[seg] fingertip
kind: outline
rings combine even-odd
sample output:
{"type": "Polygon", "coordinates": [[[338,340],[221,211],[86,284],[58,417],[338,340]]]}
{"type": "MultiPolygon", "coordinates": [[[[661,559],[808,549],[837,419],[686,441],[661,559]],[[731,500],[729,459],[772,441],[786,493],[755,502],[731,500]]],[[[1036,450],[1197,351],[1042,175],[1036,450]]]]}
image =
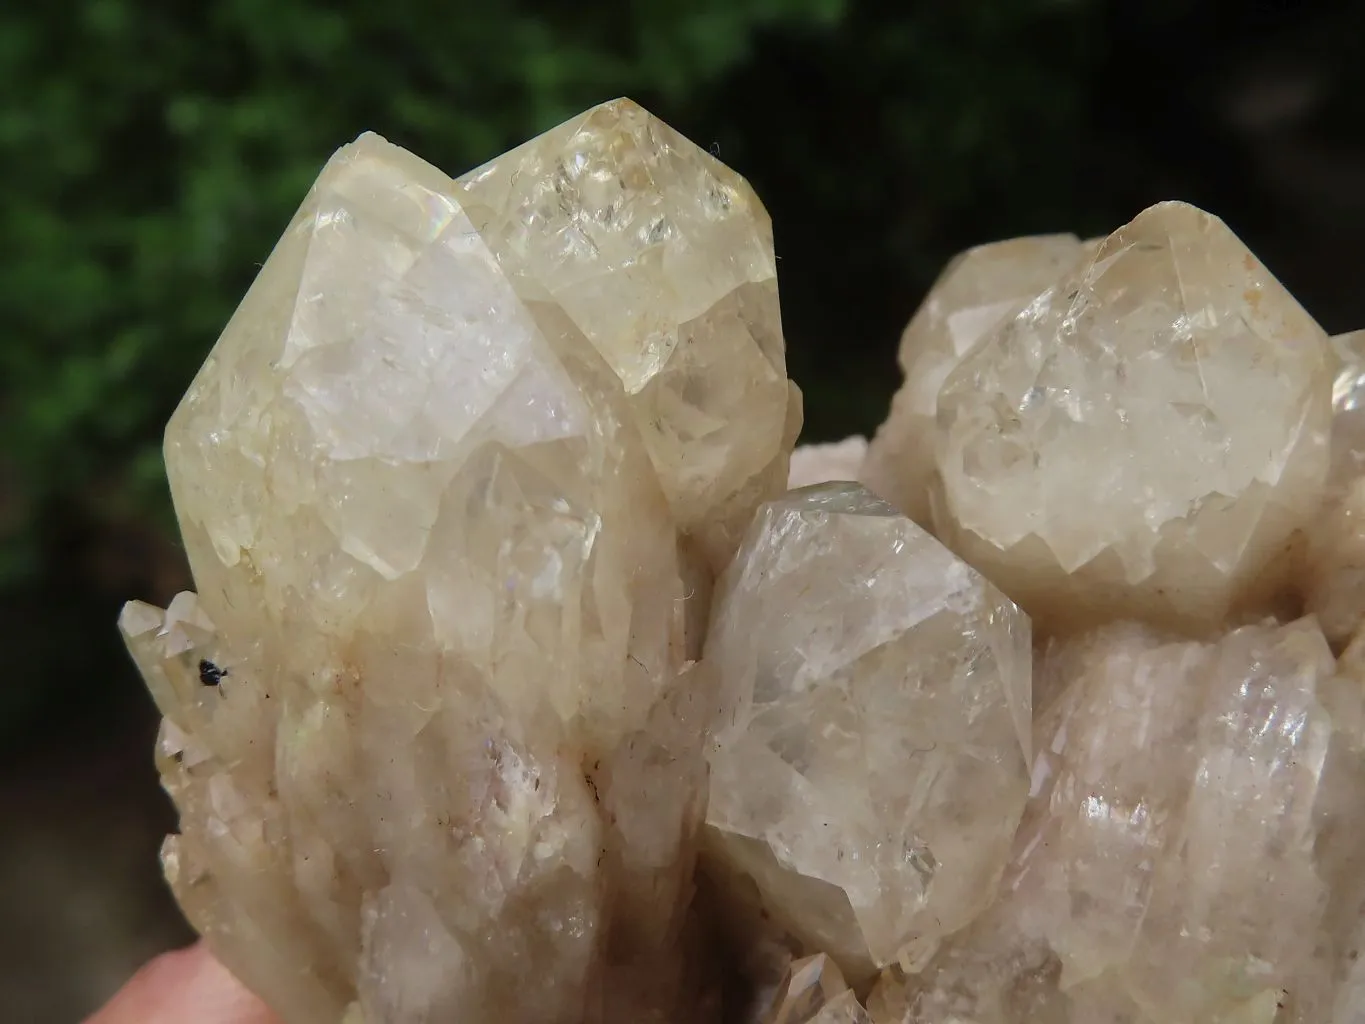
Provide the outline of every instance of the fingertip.
{"type": "Polygon", "coordinates": [[[203,943],[199,942],[185,949],[162,954],[140,969],[109,1003],[88,1020],[86,1024],[277,1024],[277,1019],[260,1000],[244,988],[212,955],[203,943]]]}

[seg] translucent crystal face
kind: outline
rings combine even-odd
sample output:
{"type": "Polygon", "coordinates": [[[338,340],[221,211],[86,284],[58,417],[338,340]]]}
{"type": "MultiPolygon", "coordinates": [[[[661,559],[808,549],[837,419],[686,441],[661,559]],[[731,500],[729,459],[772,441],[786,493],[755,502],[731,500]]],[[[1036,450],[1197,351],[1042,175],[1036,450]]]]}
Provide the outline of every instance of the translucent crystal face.
{"type": "Polygon", "coordinates": [[[1308,610],[1316,615],[1329,639],[1340,646],[1349,641],[1365,615],[1365,330],[1331,337],[1330,341],[1337,368],[1332,390],[1333,410],[1330,437],[1330,466],[1326,489],[1326,501],[1309,534],[1306,563],[1299,587],[1308,610]]]}
{"type": "Polygon", "coordinates": [[[1359,806],[1344,808],[1360,791],[1358,732],[1340,730],[1349,719],[1329,713],[1328,699],[1360,708],[1360,682],[1342,686],[1323,636],[1310,619],[1283,626],[1245,627],[1209,644],[1175,640],[1134,623],[1117,623],[1052,648],[1045,657],[1070,681],[1036,720],[1033,791],[998,900],[987,914],[947,943],[927,969],[915,978],[886,977],[868,1005],[888,1007],[887,1019],[947,1024],[965,1019],[999,1022],[1114,1020],[1139,1022],[1270,1021],[1302,986],[1297,1020],[1337,1020],[1310,1011],[1321,990],[1313,972],[1342,953],[1348,928],[1323,922],[1323,893],[1329,879],[1358,915],[1359,886],[1333,862],[1343,840],[1322,822],[1359,822],[1359,806]],[[1342,775],[1331,779],[1333,750],[1342,775]]]}
{"type": "MultiPolygon", "coordinates": [[[[572,715],[594,699],[619,704],[624,691],[582,690],[576,674],[549,669],[604,658],[589,674],[627,686],[638,703],[667,675],[676,626],[665,614],[638,635],[639,686],[609,665],[624,654],[632,615],[598,606],[610,592],[592,588],[592,577],[637,564],[660,596],[677,587],[670,518],[613,378],[572,323],[523,299],[464,214],[449,180],[405,152],[368,135],[332,160],[172,418],[165,443],[173,496],[204,607],[231,636],[258,637],[263,628],[306,628],[309,643],[348,638],[386,612],[407,642],[455,652],[486,665],[498,643],[523,638],[546,670],[531,700],[551,688],[560,711],[572,715]],[[581,606],[607,642],[583,645],[565,614],[581,606]],[[604,532],[604,517],[625,516],[628,506],[637,524],[604,532]]],[[[334,648],[310,651],[319,670],[345,671],[334,648]]]]}
{"type": "Polygon", "coordinates": [[[1217,623],[1242,592],[1253,587],[1318,504],[1326,471],[1331,359],[1323,331],[1220,221],[1187,205],[1168,203],[1154,207],[1100,243],[1092,258],[983,340],[947,377],[938,395],[937,464],[943,487],[934,522],[941,535],[1034,614],[1064,618],[1083,606],[1095,616],[1134,614],[1191,625],[1217,623]]]}
{"type": "Polygon", "coordinates": [[[856,975],[931,946],[938,937],[968,922],[989,900],[1026,795],[1030,676],[1028,620],[1003,596],[912,522],[856,484],[833,484],[796,491],[763,507],[718,592],[703,665],[719,677],[726,715],[713,759],[709,822],[715,848],[753,878],[770,911],[810,943],[831,953],[856,975]]]}
{"type": "Polygon", "coordinates": [[[903,333],[898,356],[905,378],[893,401],[890,415],[874,437],[859,479],[924,526],[930,525],[930,485],[935,471],[934,424],[940,388],[948,375],[980,339],[1053,284],[1083,258],[1086,247],[1072,234],[1015,238],[974,247],[958,255],[946,267],[903,333]]]}
{"type": "Polygon", "coordinates": [[[801,401],[785,377],[768,219],[744,181],[627,100],[603,105],[456,181],[371,134],[342,149],[326,166],[167,426],[167,471],[199,593],[124,609],[119,626],[163,716],[156,763],[182,817],[162,856],[176,898],[222,960],[291,1024],[713,1024],[730,957],[773,993],[762,1024],[1351,1024],[1365,1006],[1365,527],[1359,412],[1362,336],[1328,339],[1219,221],[1182,203],[1158,205],[1104,240],[1048,236],[979,247],[952,263],[904,335],[905,386],[863,461],[863,439],[802,450],[791,481],[862,477],[939,537],[857,483],[784,490],[801,401]]]}
{"type": "Polygon", "coordinates": [[[294,1022],[335,1022],[345,1010],[369,1023],[442,1019],[578,1021],[587,1013],[686,1015],[702,1001],[695,963],[680,953],[705,784],[705,686],[685,666],[699,651],[712,563],[726,559],[757,502],[782,491],[800,406],[785,377],[767,216],[742,179],[626,100],[602,106],[457,182],[379,137],[365,135],[330,160],[173,416],[166,435],[167,472],[198,589],[164,612],[130,605],[123,629],[166,718],[161,767],[183,817],[166,850],[167,872],[186,911],[231,967],[294,1022]]]}
{"type": "Polygon", "coordinates": [[[843,978],[834,962],[823,953],[793,962],[778,988],[776,999],[762,1024],[871,1024],[871,1019],[843,978]]]}
{"type": "Polygon", "coordinates": [[[771,227],[766,212],[744,179],[628,100],[600,106],[460,178],[457,187],[463,207],[502,267],[533,300],[540,294],[563,310],[619,376],[629,396],[629,406],[681,528],[697,537],[718,568],[729,559],[754,505],[756,479],[780,486],[794,433],[788,412],[798,410],[786,374],[771,227]]]}

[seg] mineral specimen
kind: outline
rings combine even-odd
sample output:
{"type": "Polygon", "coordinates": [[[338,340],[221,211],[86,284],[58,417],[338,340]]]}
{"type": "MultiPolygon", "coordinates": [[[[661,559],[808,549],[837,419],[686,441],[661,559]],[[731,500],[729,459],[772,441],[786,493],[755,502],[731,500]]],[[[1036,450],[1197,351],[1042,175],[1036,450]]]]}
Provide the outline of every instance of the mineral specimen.
{"type": "Polygon", "coordinates": [[[159,764],[182,817],[163,859],[184,910],[225,962],[293,1024],[303,1022],[531,1021],[681,1019],[704,992],[685,949],[695,840],[705,800],[705,687],[687,667],[702,638],[688,632],[688,605],[703,605],[714,561],[760,500],[782,491],[798,402],[789,400],[766,214],[741,179],[627,101],[603,106],[458,182],[370,134],[331,159],[185,396],[166,431],[166,466],[199,596],[181,595],[165,613],[134,603],[123,613],[123,631],[165,717],[159,764]]]}
{"type": "Polygon", "coordinates": [[[1220,220],[1182,203],[1164,203],[1146,211],[1099,244],[1092,258],[1035,297],[1019,314],[988,333],[946,377],[937,396],[936,460],[941,484],[933,519],[941,538],[1050,629],[1127,616],[1189,629],[1214,627],[1243,605],[1253,607],[1284,578],[1293,561],[1285,555],[1318,508],[1327,471],[1332,359],[1325,334],[1220,220]]]}
{"type": "Polygon", "coordinates": [[[630,409],[680,527],[696,539],[718,570],[729,560],[757,502],[782,487],[800,419],[800,395],[786,377],[771,226],[762,204],[741,177],[628,100],[604,104],[460,178],[456,190],[461,205],[490,250],[530,303],[550,302],[583,333],[622,380],[630,409]]]}
{"type": "Polygon", "coordinates": [[[178,408],[166,432],[167,469],[198,593],[125,608],[119,624],[163,716],[156,762],[182,817],[162,856],[176,898],[219,956],[291,1024],[1353,1024],[1365,1019],[1365,653],[1365,333],[1329,339],[1218,220],[1178,202],[1154,207],[1103,240],[1050,235],[980,246],[952,263],[904,334],[905,383],[877,437],[792,451],[801,398],[786,378],[769,224],[745,182],[627,100],[606,104],[457,180],[369,134],[329,162],[178,408]]]}
{"type": "Polygon", "coordinates": [[[945,379],[977,341],[996,328],[1078,263],[1086,250],[1074,235],[1051,235],[1013,239],[979,246],[958,255],[946,268],[906,328],[900,342],[899,361],[906,379],[894,397],[890,414],[873,439],[859,480],[925,526],[930,526],[930,485],[935,472],[934,428],[938,394],[945,379]]]}
{"type": "Polygon", "coordinates": [[[828,952],[851,977],[862,978],[897,958],[917,962],[944,935],[964,926],[989,903],[1027,794],[1030,702],[1030,623],[1008,600],[918,526],[856,484],[833,484],[797,490],[764,506],[718,588],[702,668],[719,679],[724,716],[713,757],[707,847],[730,870],[752,878],[765,912],[808,946],[828,952]]]}

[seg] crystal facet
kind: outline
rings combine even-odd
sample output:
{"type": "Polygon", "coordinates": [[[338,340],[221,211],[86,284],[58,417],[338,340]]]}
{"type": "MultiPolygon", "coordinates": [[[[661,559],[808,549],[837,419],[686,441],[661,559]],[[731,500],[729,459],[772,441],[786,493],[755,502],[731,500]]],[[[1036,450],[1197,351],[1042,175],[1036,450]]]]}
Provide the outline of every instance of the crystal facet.
{"type": "Polygon", "coordinates": [[[1365,330],[1331,338],[1339,366],[1333,387],[1333,411],[1330,446],[1331,464],[1327,487],[1327,500],[1310,533],[1303,587],[1307,608],[1317,614],[1329,639],[1345,644],[1365,617],[1365,330]]]}
{"type": "Polygon", "coordinates": [[[705,987],[687,960],[693,855],[705,799],[705,682],[693,671],[711,571],[760,500],[782,491],[799,408],[786,382],[767,216],[742,180],[626,100],[606,105],[458,181],[370,134],[331,159],[176,411],[165,436],[172,491],[199,594],[179,597],[165,613],[132,604],[122,618],[126,639],[166,717],[160,766],[183,817],[163,856],[177,898],[223,960],[292,1022],[334,1023],[347,1011],[370,1024],[446,1019],[538,1021],[641,1020],[689,1013],[705,987]]]}
{"type": "Polygon", "coordinates": [[[1231,1020],[1271,1020],[1287,993],[1310,985],[1339,953],[1320,939],[1334,839],[1321,825],[1359,796],[1359,751],[1337,750],[1350,784],[1339,780],[1335,811],[1320,788],[1334,743],[1348,749],[1358,734],[1340,734],[1323,699],[1337,686],[1334,661],[1315,622],[1306,619],[1289,625],[1244,627],[1211,644],[1171,639],[1135,623],[1116,623],[1050,651],[1070,680],[1037,719],[1033,789],[997,904],[971,928],[950,940],[925,972],[911,977],[887,972],[871,1002],[886,1020],[946,1024],[965,1019],[1003,1024],[1108,1020],[1186,1024],[1231,1020]]]}
{"type": "Polygon", "coordinates": [[[830,958],[822,953],[793,962],[777,991],[775,1001],[763,1019],[763,1024],[870,1024],[870,1019],[830,958]]]}
{"type": "Polygon", "coordinates": [[[1151,208],[1104,240],[1087,260],[990,333],[947,375],[937,397],[937,464],[942,483],[933,518],[941,537],[1048,627],[1133,615],[1187,629],[1211,626],[1281,582],[1292,561],[1286,554],[1317,509],[1326,473],[1332,360],[1325,334],[1220,220],[1184,204],[1167,203],[1151,208]]]}
{"type": "Polygon", "coordinates": [[[702,668],[718,677],[724,715],[712,764],[707,847],[753,879],[767,913],[804,941],[829,953],[855,978],[900,957],[914,959],[984,908],[1003,865],[1026,794],[1030,696],[1029,621],[1013,605],[918,526],[856,484],[832,484],[797,490],[763,507],[718,590],[702,668]]]}
{"type": "Polygon", "coordinates": [[[182,824],[162,848],[163,869],[187,915],[222,959],[290,1024],[711,1024],[1358,1024],[1365,1016],[1365,587],[1365,332],[1328,339],[1221,222],[1182,203],[1161,204],[1104,239],[1022,238],[969,250],[945,271],[902,339],[903,388],[877,437],[792,450],[802,406],[785,374],[769,222],[744,181],[627,100],[603,105],[457,180],[369,134],[329,162],[172,418],[165,437],[169,479],[199,593],[124,608],[119,626],[163,716],[155,757],[182,824]]]}
{"type": "Polygon", "coordinates": [[[926,527],[930,525],[930,484],[935,472],[934,427],[939,391],[946,377],[981,338],[996,328],[1080,261],[1086,249],[1072,234],[1018,238],[979,246],[960,254],[949,263],[906,328],[900,341],[899,360],[905,379],[894,398],[889,416],[872,441],[860,480],[926,527]]]}
{"type": "Polygon", "coordinates": [[[582,332],[622,380],[629,406],[680,527],[696,539],[718,569],[729,560],[757,502],[783,485],[799,419],[800,398],[786,376],[771,225],[763,206],[742,177],[628,100],[602,105],[458,179],[457,195],[472,223],[527,301],[551,303],[582,332]]]}

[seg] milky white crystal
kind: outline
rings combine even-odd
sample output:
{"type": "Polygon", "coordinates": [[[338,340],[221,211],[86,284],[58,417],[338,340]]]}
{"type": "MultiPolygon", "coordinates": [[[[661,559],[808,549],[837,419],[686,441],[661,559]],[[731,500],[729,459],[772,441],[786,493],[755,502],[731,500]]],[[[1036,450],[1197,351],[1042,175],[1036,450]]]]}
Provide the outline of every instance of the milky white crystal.
{"type": "Polygon", "coordinates": [[[702,668],[719,680],[724,718],[712,762],[707,849],[732,871],[750,877],[766,914],[810,948],[827,952],[855,979],[897,958],[918,959],[943,935],[964,925],[989,903],[1028,790],[1029,621],[994,588],[915,524],[856,484],[832,484],[798,490],[763,506],[718,590],[702,668]]]}
{"type": "Polygon", "coordinates": [[[1074,235],[1063,234],[1017,238],[978,246],[961,253],[946,266],[901,336],[898,359],[905,379],[895,395],[888,418],[878,430],[870,446],[860,480],[923,525],[930,525],[930,483],[935,471],[934,430],[938,393],[946,377],[978,341],[1078,264],[1086,249],[1074,235]]]}
{"type": "Polygon", "coordinates": [[[1208,645],[1171,638],[1135,623],[1115,623],[1045,655],[1065,662],[1070,681],[1036,720],[1033,789],[996,905],[967,930],[949,940],[926,971],[910,976],[888,971],[868,1004],[878,1024],[904,1021],[918,1024],[1125,1021],[1135,1024],[1202,1024],[1209,1021],[1272,1021],[1281,1003],[1297,1005],[1305,1021],[1327,1020],[1311,1004],[1332,999],[1332,978],[1349,975],[1351,926],[1359,916],[1362,885],[1346,866],[1361,843],[1345,834],[1360,825],[1360,684],[1342,679],[1320,630],[1310,618],[1287,625],[1245,626],[1208,645]],[[1348,900],[1335,925],[1325,913],[1328,884],[1348,900]]]}
{"type": "Polygon", "coordinates": [[[1189,629],[1217,625],[1232,608],[1249,603],[1281,581],[1292,561],[1286,553],[1317,510],[1326,473],[1332,361],[1325,334],[1220,220],[1184,203],[1162,203],[1101,241],[1090,258],[982,339],[948,375],[938,393],[936,457],[941,486],[933,518],[940,536],[1028,610],[1051,625],[1132,615],[1189,629]]]}
{"type": "Polygon", "coordinates": [[[183,818],[163,857],[175,895],[217,954],[291,1024],[516,1021],[671,1021],[700,1013],[707,982],[689,953],[702,939],[688,915],[694,843],[705,800],[704,732],[715,705],[688,662],[699,653],[710,559],[761,498],[782,492],[797,403],[787,393],[766,216],[743,181],[626,100],[605,105],[458,182],[371,134],[330,160],[175,412],[165,438],[170,485],[198,590],[161,611],[133,603],[121,618],[124,634],[164,715],[159,765],[183,818]]]}

